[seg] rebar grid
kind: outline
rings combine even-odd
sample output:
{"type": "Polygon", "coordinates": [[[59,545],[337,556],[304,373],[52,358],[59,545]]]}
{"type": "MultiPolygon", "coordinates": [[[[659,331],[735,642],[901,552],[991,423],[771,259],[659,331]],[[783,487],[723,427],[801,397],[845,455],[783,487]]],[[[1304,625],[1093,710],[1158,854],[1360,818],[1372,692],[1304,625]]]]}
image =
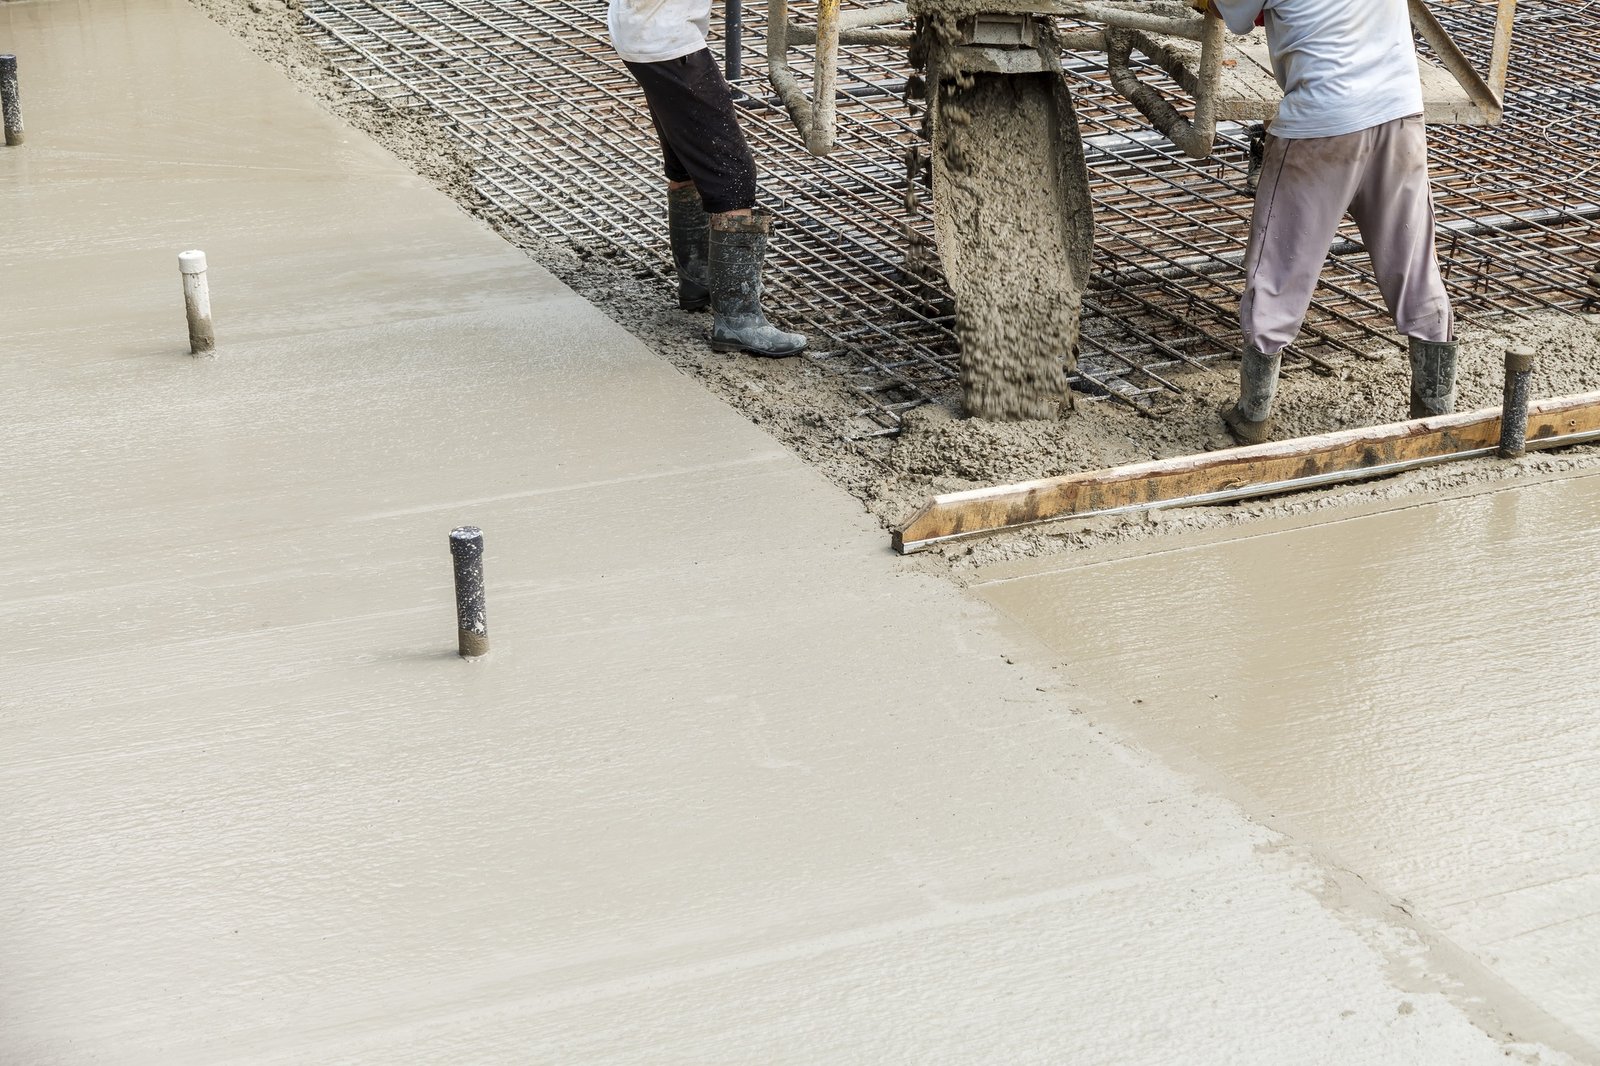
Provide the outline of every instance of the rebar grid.
{"type": "MultiPolygon", "coordinates": [[[[394,106],[429,109],[475,160],[476,188],[514,224],[541,238],[570,242],[580,255],[620,259],[666,288],[671,276],[657,142],[641,94],[608,44],[600,0],[312,0],[305,9],[318,41],[358,90],[394,106]]],[[[768,271],[768,304],[775,317],[815,334],[826,357],[853,374],[865,436],[896,431],[902,411],[934,398],[954,398],[958,373],[950,294],[935,263],[928,192],[917,178],[919,106],[901,97],[908,67],[899,49],[852,47],[841,50],[837,148],[824,160],[808,155],[765,79],[763,23],[749,17],[743,38],[744,75],[734,87],[762,176],[762,196],[783,222],[768,271]]],[[[1251,203],[1244,190],[1246,134],[1224,123],[1212,160],[1185,160],[1110,88],[1097,53],[1065,56],[1084,140],[1095,207],[1096,241],[1075,389],[1145,407],[1156,393],[1184,391],[1167,371],[1212,360],[1238,349],[1237,303],[1251,203]]],[[[1442,267],[1460,318],[1515,314],[1582,305],[1600,246],[1600,66],[1595,2],[1550,0],[1519,14],[1504,124],[1496,128],[1434,127],[1430,135],[1442,267]]],[[[1397,343],[1358,235],[1350,228],[1333,247],[1301,337],[1289,353],[1330,371],[1335,360],[1397,343]]],[[[1493,3],[1456,1],[1437,12],[1474,61],[1483,66],[1493,31],[1493,3]]],[[[1151,67],[1141,75],[1176,95],[1177,88],[1151,67]]],[[[807,59],[796,49],[794,71],[807,83],[807,59]]]]}

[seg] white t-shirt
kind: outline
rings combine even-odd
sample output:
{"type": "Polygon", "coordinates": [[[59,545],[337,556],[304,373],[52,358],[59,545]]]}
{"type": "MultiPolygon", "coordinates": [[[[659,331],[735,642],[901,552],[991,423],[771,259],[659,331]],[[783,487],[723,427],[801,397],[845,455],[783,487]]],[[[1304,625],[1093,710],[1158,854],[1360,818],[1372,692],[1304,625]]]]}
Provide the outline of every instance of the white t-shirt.
{"type": "Polygon", "coordinates": [[[710,0],[609,0],[608,25],[613,46],[623,60],[638,63],[664,62],[694,53],[706,47],[711,5],[710,0]]]}
{"type": "Polygon", "coordinates": [[[1269,130],[1273,136],[1291,139],[1335,136],[1367,129],[1398,118],[1421,113],[1423,106],[1416,54],[1406,0],[1213,0],[1233,33],[1249,33],[1257,15],[1263,13],[1269,51],[1275,75],[1285,97],[1269,130]]]}

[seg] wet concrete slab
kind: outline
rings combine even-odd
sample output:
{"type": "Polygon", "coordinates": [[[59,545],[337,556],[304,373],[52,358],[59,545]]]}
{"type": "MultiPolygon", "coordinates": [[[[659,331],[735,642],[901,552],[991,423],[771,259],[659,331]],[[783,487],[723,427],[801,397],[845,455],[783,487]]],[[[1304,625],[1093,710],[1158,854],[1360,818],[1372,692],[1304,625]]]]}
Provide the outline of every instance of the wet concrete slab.
{"type": "Polygon", "coordinates": [[[1358,894],[1329,895],[1337,872],[1235,806],[1086,724],[1045,647],[948,583],[904,569],[856,504],[494,236],[333,120],[180,0],[0,3],[0,45],[25,57],[30,143],[0,156],[0,217],[16,218],[30,257],[0,262],[6,306],[0,579],[0,1017],[0,1060],[8,1063],[838,1061],[1291,1062],[1322,1051],[1340,1063],[1563,1061],[1564,1034],[1358,894]],[[463,521],[486,528],[491,656],[471,665],[455,658],[445,532],[463,521]],[[175,252],[198,243],[212,255],[220,354],[200,363],[185,356],[175,252]],[[228,165],[195,181],[189,150],[211,137],[228,165]],[[191,122],[173,102],[210,93],[216,109],[191,122]],[[283,157],[323,169],[283,174],[283,157]]]}
{"type": "Polygon", "coordinates": [[[1052,643],[1104,721],[1166,756],[1213,772],[1252,810],[1293,837],[1327,847],[1337,862],[1378,887],[1588,1040],[1600,1044],[1600,605],[1593,564],[1600,542],[1600,478],[1585,476],[1198,546],[1175,545],[1146,556],[1035,573],[997,571],[981,589],[983,597],[1052,643]]]}
{"type": "Polygon", "coordinates": [[[6,254],[31,284],[11,290],[8,344],[73,341],[65,357],[91,361],[187,350],[183,337],[171,340],[172,294],[178,291],[176,252],[196,246],[207,251],[219,339],[228,344],[367,324],[380,306],[390,321],[480,311],[551,293],[556,284],[548,275],[506,268],[518,259],[501,240],[356,130],[330,126],[316,106],[285,85],[272,106],[260,106],[262,67],[225,31],[181,5],[135,12],[123,5],[14,2],[5,7],[11,34],[51,40],[21,57],[27,121],[39,134],[0,171],[7,200],[6,254]],[[112,60],[97,51],[108,35],[121,38],[124,52],[112,60]],[[63,8],[71,6],[76,32],[60,33],[63,8]],[[238,54],[243,62],[217,62],[221,54],[238,54]]]}

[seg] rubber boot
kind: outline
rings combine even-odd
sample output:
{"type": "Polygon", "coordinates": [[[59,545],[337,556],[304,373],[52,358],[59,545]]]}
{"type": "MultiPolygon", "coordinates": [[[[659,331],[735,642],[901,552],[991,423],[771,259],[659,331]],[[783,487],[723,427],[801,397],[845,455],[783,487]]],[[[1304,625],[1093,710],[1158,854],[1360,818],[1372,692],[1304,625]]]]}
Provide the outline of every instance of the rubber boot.
{"type": "Polygon", "coordinates": [[[784,357],[796,355],[805,349],[808,340],[802,335],[779,330],[766,319],[761,306],[762,281],[761,274],[771,218],[759,208],[749,216],[718,215],[711,226],[708,273],[713,319],[711,346],[717,351],[742,351],[762,357],[784,357]]]}
{"type": "Polygon", "coordinates": [[[1408,338],[1411,369],[1410,402],[1410,417],[1414,419],[1452,413],[1455,408],[1457,367],[1457,342],[1436,342],[1408,338]]]}
{"type": "Polygon", "coordinates": [[[1240,375],[1240,398],[1236,403],[1222,410],[1221,415],[1231,435],[1242,444],[1259,444],[1269,439],[1272,431],[1271,411],[1281,365],[1281,353],[1268,356],[1248,346],[1242,353],[1240,375]]]}
{"type": "Polygon", "coordinates": [[[709,235],[709,216],[705,210],[697,189],[692,185],[668,190],[669,239],[678,280],[678,306],[685,311],[706,311],[710,303],[707,270],[709,235]]]}
{"type": "Polygon", "coordinates": [[[1255,124],[1248,129],[1248,158],[1245,185],[1247,192],[1253,196],[1257,191],[1264,160],[1265,140],[1266,133],[1264,124],[1255,124]]]}

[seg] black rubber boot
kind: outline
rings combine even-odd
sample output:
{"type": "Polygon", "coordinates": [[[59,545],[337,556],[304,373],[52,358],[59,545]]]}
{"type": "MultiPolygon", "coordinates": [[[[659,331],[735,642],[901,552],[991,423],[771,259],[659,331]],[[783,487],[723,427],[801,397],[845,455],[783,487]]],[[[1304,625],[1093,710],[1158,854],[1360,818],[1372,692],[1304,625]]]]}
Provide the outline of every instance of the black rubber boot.
{"type": "Polygon", "coordinates": [[[1432,342],[1408,337],[1411,372],[1410,399],[1410,417],[1414,419],[1453,413],[1456,400],[1457,342],[1432,342]]]}
{"type": "Polygon", "coordinates": [[[1246,348],[1242,354],[1240,376],[1240,398],[1236,403],[1222,410],[1221,415],[1231,435],[1242,444],[1259,444],[1269,439],[1272,432],[1271,411],[1281,365],[1281,353],[1267,356],[1252,348],[1246,348]]]}
{"type": "Polygon", "coordinates": [[[678,281],[678,306],[685,311],[705,311],[710,305],[708,279],[709,216],[705,210],[697,189],[693,185],[668,190],[669,237],[678,281]]]}
{"type": "Polygon", "coordinates": [[[761,306],[762,281],[761,276],[771,218],[759,208],[749,216],[718,216],[711,228],[708,272],[713,318],[711,345],[717,351],[742,351],[762,357],[783,357],[797,355],[806,348],[807,340],[803,335],[779,330],[766,319],[761,306]]]}

